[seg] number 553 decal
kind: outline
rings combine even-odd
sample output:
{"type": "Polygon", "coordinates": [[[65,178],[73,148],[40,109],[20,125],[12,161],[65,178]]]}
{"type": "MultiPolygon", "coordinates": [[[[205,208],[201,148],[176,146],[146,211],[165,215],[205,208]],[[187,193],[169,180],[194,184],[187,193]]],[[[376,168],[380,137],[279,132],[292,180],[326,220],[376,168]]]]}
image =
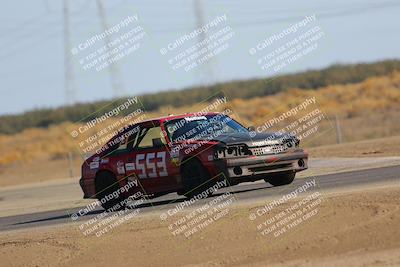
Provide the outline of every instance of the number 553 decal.
{"type": "Polygon", "coordinates": [[[162,152],[156,152],[158,153],[153,152],[151,153],[137,154],[135,162],[125,164],[126,171],[137,171],[138,178],[150,178],[163,177],[168,176],[168,173],[166,165],[166,152],[164,151],[162,152]]]}

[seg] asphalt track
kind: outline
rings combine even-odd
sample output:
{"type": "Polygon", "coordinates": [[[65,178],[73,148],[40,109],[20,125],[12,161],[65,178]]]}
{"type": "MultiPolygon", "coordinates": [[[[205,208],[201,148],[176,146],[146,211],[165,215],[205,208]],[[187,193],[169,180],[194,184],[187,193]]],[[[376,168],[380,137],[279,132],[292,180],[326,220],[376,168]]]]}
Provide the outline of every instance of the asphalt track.
{"type": "MultiPolygon", "coordinates": [[[[390,182],[396,183],[400,182],[400,166],[394,166],[390,167],[386,167],[347,172],[323,175],[297,179],[290,185],[278,187],[273,187],[267,183],[263,182],[247,183],[221,189],[212,196],[195,202],[191,207],[199,206],[228,191],[232,193],[237,203],[251,202],[263,200],[267,202],[274,198],[278,198],[286,194],[303,185],[308,181],[315,179],[316,186],[309,189],[308,192],[317,191],[324,192],[324,191],[350,187],[377,183],[390,182]]],[[[78,208],[58,210],[4,217],[0,218],[0,231],[22,229],[33,227],[47,226],[68,223],[72,223],[71,214],[77,213],[83,207],[78,208]]],[[[157,212],[165,213],[168,209],[174,209],[175,206],[186,199],[175,194],[170,194],[165,196],[149,200],[144,202],[137,207],[140,211],[138,216],[148,213],[157,212]]],[[[77,222],[83,222],[92,218],[103,212],[102,208],[98,208],[84,216],[78,217],[77,222]]]]}

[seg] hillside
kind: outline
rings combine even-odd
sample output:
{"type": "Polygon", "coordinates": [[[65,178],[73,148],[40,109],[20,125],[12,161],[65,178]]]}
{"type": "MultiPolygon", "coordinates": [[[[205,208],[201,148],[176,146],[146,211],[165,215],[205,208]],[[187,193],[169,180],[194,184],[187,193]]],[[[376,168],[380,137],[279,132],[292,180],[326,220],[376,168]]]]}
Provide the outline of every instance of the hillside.
{"type": "MultiPolygon", "coordinates": [[[[183,90],[179,90],[156,93],[139,96],[140,101],[147,112],[155,112],[163,107],[168,106],[174,109],[182,107],[185,105],[190,106],[206,99],[222,91],[227,95],[230,100],[241,99],[253,99],[257,97],[263,97],[283,92],[291,88],[297,88],[307,90],[316,90],[319,88],[334,85],[342,85],[359,83],[370,77],[386,75],[396,70],[400,70],[400,60],[389,60],[380,62],[350,65],[336,65],[320,70],[316,70],[264,79],[255,79],[244,81],[233,81],[206,87],[196,87],[183,90]]],[[[91,116],[86,116],[95,112],[111,102],[116,106],[122,103],[124,99],[114,99],[116,100],[101,101],[90,103],[82,103],[71,106],[62,107],[54,109],[44,109],[36,110],[17,115],[0,116],[0,133],[5,134],[14,134],[28,128],[36,127],[45,128],[55,124],[66,122],[88,121],[94,118],[91,116]]]]}
{"type": "MultiPolygon", "coordinates": [[[[324,119],[321,123],[320,131],[324,131],[322,137],[309,138],[303,145],[312,146],[336,143],[335,131],[332,126],[332,115],[339,115],[344,141],[354,141],[380,137],[398,135],[400,128],[398,117],[400,113],[400,72],[395,72],[389,75],[370,78],[360,83],[355,84],[326,86],[313,91],[305,89],[293,88],[274,95],[249,99],[235,99],[217,107],[218,112],[228,108],[233,111],[232,116],[245,125],[261,125],[264,121],[297,105],[306,99],[315,96],[317,104],[325,115],[324,119]]],[[[77,148],[76,141],[69,135],[70,129],[76,128],[84,123],[78,124],[66,122],[58,125],[52,125],[46,129],[40,128],[31,128],[14,135],[0,135],[0,166],[6,167],[12,164],[23,164],[33,162],[38,159],[50,160],[65,159],[69,152],[73,152],[80,162],[82,153],[77,148]]],[[[164,106],[155,111],[146,113],[146,118],[163,116],[171,112],[177,113],[196,112],[209,103],[205,102],[201,104],[184,106],[177,108],[170,106],[164,106]]]]}

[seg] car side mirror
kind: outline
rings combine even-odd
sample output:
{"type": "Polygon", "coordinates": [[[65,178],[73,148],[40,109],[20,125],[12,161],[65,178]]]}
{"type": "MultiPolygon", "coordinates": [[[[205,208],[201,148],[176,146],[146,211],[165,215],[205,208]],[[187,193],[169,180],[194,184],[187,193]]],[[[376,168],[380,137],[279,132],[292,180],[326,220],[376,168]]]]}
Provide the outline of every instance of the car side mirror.
{"type": "Polygon", "coordinates": [[[256,130],[254,126],[251,126],[247,127],[248,130],[252,132],[256,130]]]}
{"type": "Polygon", "coordinates": [[[153,148],[154,147],[160,147],[164,145],[164,144],[161,139],[162,138],[156,138],[152,139],[153,148]]]}

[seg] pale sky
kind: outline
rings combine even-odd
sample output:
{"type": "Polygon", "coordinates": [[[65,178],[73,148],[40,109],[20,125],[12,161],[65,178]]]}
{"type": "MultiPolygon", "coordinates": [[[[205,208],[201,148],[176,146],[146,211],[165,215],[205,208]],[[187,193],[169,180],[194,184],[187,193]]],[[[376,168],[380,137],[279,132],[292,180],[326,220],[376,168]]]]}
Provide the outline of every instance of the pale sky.
{"type": "MultiPolygon", "coordinates": [[[[113,26],[129,16],[138,15],[138,20],[135,25],[140,25],[146,34],[137,51],[121,59],[116,66],[117,82],[122,85],[125,95],[137,95],[145,93],[175,89],[180,89],[198,84],[270,76],[257,65],[257,58],[249,54],[249,49],[269,36],[279,32],[309,15],[316,14],[317,19],[315,23],[323,30],[324,35],[319,42],[316,50],[292,64],[282,69],[279,73],[288,73],[321,68],[337,63],[373,62],[378,60],[399,58],[400,28],[400,2],[396,1],[277,1],[229,1],[203,0],[200,5],[205,23],[219,16],[226,15],[226,25],[230,26],[235,35],[229,40],[229,48],[216,56],[210,63],[194,71],[173,70],[168,63],[168,57],[161,55],[160,50],[181,36],[194,30],[197,23],[194,0],[154,1],[117,1],[105,1],[105,15],[109,26],[113,26]]],[[[0,75],[1,83],[0,114],[19,113],[36,108],[60,106],[66,104],[64,76],[64,24],[61,0],[23,1],[4,1],[0,10],[0,75]]],[[[98,72],[94,70],[83,70],[79,63],[79,57],[70,55],[73,67],[72,72],[77,102],[87,102],[110,98],[114,95],[108,69],[98,72]]],[[[71,46],[76,46],[95,35],[103,32],[97,9],[96,0],[70,0],[70,30],[71,46]]]]}

